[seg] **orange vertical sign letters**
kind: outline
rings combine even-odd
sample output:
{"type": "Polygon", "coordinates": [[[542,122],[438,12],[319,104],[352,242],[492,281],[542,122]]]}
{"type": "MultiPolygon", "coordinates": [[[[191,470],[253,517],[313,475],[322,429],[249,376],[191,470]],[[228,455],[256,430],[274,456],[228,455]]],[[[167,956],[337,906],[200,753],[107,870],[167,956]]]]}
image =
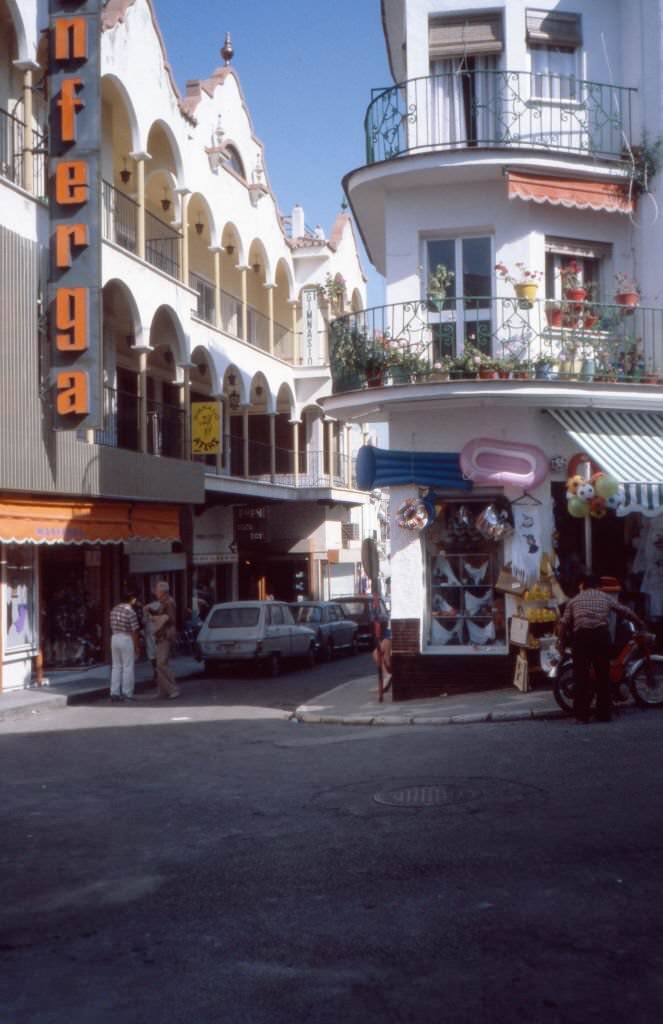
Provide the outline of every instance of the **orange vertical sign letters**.
{"type": "Polygon", "coordinates": [[[72,246],[84,247],[89,244],[88,224],[78,223],[73,225],[57,224],[55,232],[55,248],[56,252],[55,265],[59,268],[68,268],[72,266],[72,246]]]}
{"type": "Polygon", "coordinates": [[[80,287],[75,288],[58,288],[56,292],[55,310],[56,326],[56,348],[62,352],[79,352],[87,350],[89,346],[88,331],[88,289],[80,287]]]}
{"type": "Polygon", "coordinates": [[[56,387],[57,391],[56,408],[58,415],[84,415],[89,413],[89,383],[88,374],[83,371],[67,371],[58,372],[56,379],[56,387]]]}
{"type": "Polygon", "coordinates": [[[84,203],[88,200],[88,167],[84,160],[74,160],[60,162],[55,169],[55,194],[56,202],[61,205],[74,205],[84,203]]]}
{"type": "Polygon", "coordinates": [[[87,30],[86,19],[81,17],[74,17],[70,18],[60,18],[55,21],[54,28],[54,58],[59,61],[76,60],[85,60],[88,55],[87,30]]]}
{"type": "Polygon", "coordinates": [[[76,126],[76,112],[85,106],[84,100],[76,95],[78,91],[84,84],[81,78],[76,77],[63,79],[60,96],[55,103],[60,110],[60,139],[65,142],[75,142],[77,137],[76,126]]]}

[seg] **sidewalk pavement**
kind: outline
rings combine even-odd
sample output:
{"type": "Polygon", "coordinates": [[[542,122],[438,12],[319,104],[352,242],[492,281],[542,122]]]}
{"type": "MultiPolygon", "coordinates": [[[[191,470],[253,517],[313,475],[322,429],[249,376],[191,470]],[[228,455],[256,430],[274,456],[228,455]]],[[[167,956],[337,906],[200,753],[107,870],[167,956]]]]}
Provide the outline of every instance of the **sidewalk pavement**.
{"type": "Polygon", "coordinates": [[[373,674],[352,680],[321,695],[313,702],[302,705],[296,709],[294,716],[299,722],[353,725],[452,725],[485,722],[502,722],[566,717],[558,706],[550,689],[522,693],[514,688],[510,688],[392,703],[389,691],[381,704],[378,700],[376,676],[373,674]]]}
{"type": "MultiPolygon", "coordinates": [[[[386,693],[382,704],[378,700],[375,673],[356,678],[337,687],[296,708],[292,717],[303,723],[358,725],[451,725],[485,722],[503,722],[564,717],[550,690],[537,690],[524,694],[513,688],[509,688],[396,703],[392,703],[390,691],[386,693]]],[[[23,714],[38,714],[45,710],[109,697],[110,665],[97,665],[86,669],[50,672],[42,685],[0,694],[0,720],[23,714]]],[[[201,674],[201,664],[192,657],[175,657],[169,661],[175,675],[179,679],[201,674]]],[[[143,661],[136,664],[136,692],[141,693],[153,688],[151,664],[143,661]]]]}
{"type": "MultiPolygon", "coordinates": [[[[108,697],[110,689],[110,664],[100,664],[81,669],[50,671],[45,675],[42,685],[34,684],[26,689],[10,690],[0,694],[0,720],[24,714],[37,714],[44,710],[71,705],[108,697]]],[[[170,659],[170,666],[177,679],[185,678],[201,671],[201,664],[192,657],[181,656],[170,659]]],[[[135,693],[147,692],[155,687],[152,681],[152,665],[142,660],[135,665],[135,693]]]]}

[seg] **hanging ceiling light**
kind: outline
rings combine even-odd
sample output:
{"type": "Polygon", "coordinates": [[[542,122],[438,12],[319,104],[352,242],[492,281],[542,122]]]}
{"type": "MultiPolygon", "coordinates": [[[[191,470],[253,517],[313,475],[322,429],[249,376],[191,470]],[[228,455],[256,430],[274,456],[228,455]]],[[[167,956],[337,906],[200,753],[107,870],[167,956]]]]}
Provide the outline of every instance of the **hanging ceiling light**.
{"type": "Polygon", "coordinates": [[[195,229],[198,235],[202,235],[204,228],[204,222],[203,222],[201,213],[199,210],[197,217],[195,225],[195,229]]]}
{"type": "Polygon", "coordinates": [[[128,167],[126,158],[123,158],[123,169],[119,173],[120,178],[123,184],[126,185],[128,184],[131,178],[131,171],[128,167]]]}
{"type": "Polygon", "coordinates": [[[163,192],[163,197],[160,202],[161,202],[161,206],[164,212],[166,212],[170,209],[171,203],[166,187],[164,187],[163,192]]]}

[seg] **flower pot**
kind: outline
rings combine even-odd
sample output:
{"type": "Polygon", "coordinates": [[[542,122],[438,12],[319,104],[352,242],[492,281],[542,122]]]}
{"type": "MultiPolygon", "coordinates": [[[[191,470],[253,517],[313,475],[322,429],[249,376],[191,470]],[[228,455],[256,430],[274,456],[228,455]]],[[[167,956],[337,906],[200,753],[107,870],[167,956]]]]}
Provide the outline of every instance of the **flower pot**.
{"type": "Polygon", "coordinates": [[[498,379],[498,371],[491,369],[479,369],[478,375],[480,379],[498,379]]]}
{"type": "Polygon", "coordinates": [[[625,307],[634,307],[638,305],[640,296],[638,292],[621,292],[614,295],[614,300],[617,305],[625,307]]]}
{"type": "Polygon", "coordinates": [[[434,296],[429,294],[427,298],[428,303],[437,311],[442,311],[444,307],[445,300],[445,296],[439,295],[434,296]]]}
{"type": "Polygon", "coordinates": [[[579,322],[579,313],[570,310],[564,312],[562,315],[562,322],[560,326],[573,329],[577,327],[579,322]]]}
{"type": "Polygon", "coordinates": [[[583,319],[583,325],[585,329],[589,330],[593,328],[599,321],[599,317],[594,314],[586,314],[583,319]]]}
{"type": "Polygon", "coordinates": [[[450,375],[449,371],[433,371],[425,375],[425,382],[441,382],[450,380],[450,375]]]}
{"type": "Polygon", "coordinates": [[[547,321],[549,327],[561,327],[563,315],[561,309],[552,309],[548,308],[545,311],[547,321]]]}
{"type": "Polygon", "coordinates": [[[582,302],[586,300],[587,296],[587,291],[583,288],[567,288],[564,293],[566,299],[575,302],[582,302]]]}
{"type": "Polygon", "coordinates": [[[536,299],[538,287],[538,283],[525,282],[514,284],[514,288],[517,298],[525,300],[531,303],[536,299]]]}
{"type": "Polygon", "coordinates": [[[511,378],[511,371],[507,370],[498,370],[498,378],[503,380],[507,380],[511,378]]]}
{"type": "Polygon", "coordinates": [[[576,359],[560,361],[559,368],[559,375],[564,379],[574,379],[577,375],[576,359]]]}
{"type": "Polygon", "coordinates": [[[659,376],[657,373],[649,372],[644,374],[642,378],[642,383],[657,384],[659,381],[659,376]]]}
{"type": "Polygon", "coordinates": [[[513,375],[515,379],[523,379],[525,380],[530,379],[530,375],[529,371],[525,370],[523,371],[516,371],[513,375]]]}
{"type": "Polygon", "coordinates": [[[535,379],[544,380],[549,380],[552,376],[552,366],[548,363],[540,363],[535,366],[535,379]]]}

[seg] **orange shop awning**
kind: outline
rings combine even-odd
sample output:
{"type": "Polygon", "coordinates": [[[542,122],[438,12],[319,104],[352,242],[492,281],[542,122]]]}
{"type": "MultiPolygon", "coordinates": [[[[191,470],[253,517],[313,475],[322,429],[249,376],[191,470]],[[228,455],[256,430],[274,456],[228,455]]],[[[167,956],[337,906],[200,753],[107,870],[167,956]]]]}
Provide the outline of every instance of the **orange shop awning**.
{"type": "Polygon", "coordinates": [[[580,209],[589,209],[597,211],[629,213],[635,209],[635,195],[629,194],[628,183],[619,183],[538,175],[508,170],[507,175],[509,199],[518,198],[522,200],[580,209]]]}
{"type": "Polygon", "coordinates": [[[176,506],[86,501],[56,501],[0,500],[0,540],[6,543],[65,544],[104,543],[118,543],[131,540],[150,540],[171,541],[180,540],[179,511],[176,506]]]}

